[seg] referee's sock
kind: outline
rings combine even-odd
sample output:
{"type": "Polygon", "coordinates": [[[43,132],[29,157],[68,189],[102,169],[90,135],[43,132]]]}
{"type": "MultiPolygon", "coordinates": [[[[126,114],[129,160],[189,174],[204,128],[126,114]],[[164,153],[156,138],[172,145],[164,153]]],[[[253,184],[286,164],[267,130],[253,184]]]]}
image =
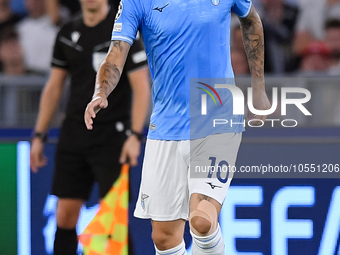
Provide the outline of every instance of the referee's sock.
{"type": "Polygon", "coordinates": [[[54,249],[54,255],[77,255],[77,251],[78,241],[77,236],[76,229],[65,229],[57,227],[56,234],[55,232],[54,249]]]}
{"type": "Polygon", "coordinates": [[[185,248],[185,244],[184,239],[181,244],[173,248],[166,250],[162,251],[158,250],[156,246],[155,245],[156,255],[187,255],[186,249],[185,248]]]}
{"type": "Polygon", "coordinates": [[[199,236],[195,235],[192,231],[190,231],[193,239],[192,251],[192,255],[202,255],[206,254],[217,255],[224,255],[224,241],[221,232],[220,226],[218,224],[217,230],[212,234],[208,236],[199,236]]]}

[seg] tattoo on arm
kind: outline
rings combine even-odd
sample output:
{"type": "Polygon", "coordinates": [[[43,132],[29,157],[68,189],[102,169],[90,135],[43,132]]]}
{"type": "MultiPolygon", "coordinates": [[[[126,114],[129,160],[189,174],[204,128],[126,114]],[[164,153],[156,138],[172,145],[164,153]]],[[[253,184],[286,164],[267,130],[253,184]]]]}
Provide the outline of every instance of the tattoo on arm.
{"type": "Polygon", "coordinates": [[[111,52],[113,48],[117,48],[121,53],[123,51],[122,42],[123,41],[113,41],[112,43],[113,47],[111,47],[111,52]]]}
{"type": "Polygon", "coordinates": [[[241,27],[243,36],[243,41],[248,60],[249,65],[252,76],[258,78],[263,78],[264,74],[264,39],[263,32],[262,23],[253,5],[249,14],[246,18],[240,18],[241,27]]]}
{"type": "Polygon", "coordinates": [[[104,63],[102,69],[103,67],[102,79],[100,83],[98,88],[99,90],[104,89],[105,93],[106,97],[107,96],[113,91],[117,84],[120,78],[120,72],[118,68],[115,64],[105,63],[104,63]]]}
{"type": "Polygon", "coordinates": [[[198,194],[198,198],[200,202],[204,200],[210,201],[211,198],[208,196],[202,194],[198,194]]]}
{"type": "MultiPolygon", "coordinates": [[[[120,78],[121,74],[117,65],[107,62],[106,62],[101,66],[101,70],[100,81],[98,81],[96,88],[96,93],[100,93],[98,92],[103,91],[107,97],[115,88],[120,78]]],[[[113,41],[111,44],[109,51],[113,53],[114,54],[118,51],[119,53],[123,52],[123,46],[121,41],[113,41]]]]}

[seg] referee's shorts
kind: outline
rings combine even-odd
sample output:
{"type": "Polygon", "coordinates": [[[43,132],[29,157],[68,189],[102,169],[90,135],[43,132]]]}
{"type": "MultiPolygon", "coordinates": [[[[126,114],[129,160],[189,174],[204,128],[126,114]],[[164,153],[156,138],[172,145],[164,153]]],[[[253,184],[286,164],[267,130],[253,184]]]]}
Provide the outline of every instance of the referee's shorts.
{"type": "Polygon", "coordinates": [[[120,174],[121,166],[119,159],[122,147],[127,137],[125,129],[120,132],[116,130],[115,125],[95,125],[93,130],[90,131],[86,129],[85,124],[76,122],[72,120],[65,120],[60,135],[55,156],[55,168],[52,189],[52,194],[60,198],[71,198],[87,200],[89,198],[94,182],[99,184],[100,198],[104,197],[120,174]]]}

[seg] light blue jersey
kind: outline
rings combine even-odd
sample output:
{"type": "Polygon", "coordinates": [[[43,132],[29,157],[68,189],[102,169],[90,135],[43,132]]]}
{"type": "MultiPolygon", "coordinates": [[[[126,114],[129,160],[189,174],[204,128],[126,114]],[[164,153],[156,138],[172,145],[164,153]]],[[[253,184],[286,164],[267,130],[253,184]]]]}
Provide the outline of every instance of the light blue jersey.
{"type": "MultiPolygon", "coordinates": [[[[153,111],[151,116],[148,139],[171,140],[184,140],[197,137],[190,133],[190,121],[194,116],[191,107],[197,107],[197,115],[201,114],[201,104],[191,102],[194,100],[201,102],[200,94],[205,93],[202,89],[194,90],[197,95],[193,97],[191,79],[198,78],[222,78],[233,81],[234,76],[231,64],[230,53],[230,23],[231,11],[242,17],[246,17],[250,11],[251,5],[251,0],[122,0],[117,15],[112,35],[112,40],[121,40],[132,44],[139,29],[142,33],[153,81],[152,95],[153,103],[153,111]]],[[[225,111],[224,118],[241,123],[244,115],[233,115],[232,106],[232,98],[229,92],[221,100],[221,105],[225,111]]],[[[240,132],[244,130],[243,125],[222,125],[211,133],[240,132]]],[[[213,103],[209,102],[208,107],[217,107],[213,103]]],[[[204,132],[198,136],[205,136],[209,134],[204,132]]]]}

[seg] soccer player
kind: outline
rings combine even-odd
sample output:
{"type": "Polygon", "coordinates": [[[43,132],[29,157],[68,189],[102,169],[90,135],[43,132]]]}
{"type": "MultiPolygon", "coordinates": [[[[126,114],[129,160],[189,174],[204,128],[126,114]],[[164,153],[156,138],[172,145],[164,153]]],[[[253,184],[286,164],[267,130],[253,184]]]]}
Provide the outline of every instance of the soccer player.
{"type": "Polygon", "coordinates": [[[110,107],[98,114],[96,121],[96,130],[92,132],[88,131],[83,121],[83,114],[87,104],[91,100],[94,90],[93,86],[97,70],[109,50],[113,21],[117,11],[118,4],[110,6],[107,0],[81,0],[82,14],[78,16],[63,26],[59,32],[55,43],[52,64],[52,71],[42,94],[39,113],[31,146],[31,167],[33,172],[37,172],[39,168],[46,164],[46,159],[43,153],[48,127],[59,101],[66,79],[70,75],[70,91],[66,114],[61,130],[55,157],[55,168],[52,191],[58,198],[56,213],[57,223],[57,230],[55,235],[54,250],[54,255],[77,255],[77,234],[75,229],[81,207],[89,197],[94,181],[99,184],[100,197],[104,197],[120,174],[121,164],[129,160],[130,165],[135,166],[140,152],[140,141],[150,98],[149,70],[147,66],[145,51],[139,40],[135,41],[127,58],[125,67],[118,88],[109,96],[110,107]]]}
{"type": "MultiPolygon", "coordinates": [[[[108,106],[107,97],[115,88],[121,75],[126,56],[138,30],[142,32],[153,80],[152,96],[153,100],[153,108],[143,164],[142,177],[139,197],[134,214],[138,217],[151,219],[153,230],[152,236],[157,254],[181,255],[186,253],[183,237],[185,221],[189,220],[193,243],[193,254],[224,254],[224,244],[218,221],[218,216],[232,178],[216,177],[192,178],[193,167],[201,165],[234,164],[244,128],[241,115],[232,114],[232,96],[226,92],[220,94],[222,108],[208,105],[205,111],[210,113],[213,109],[225,109],[225,118],[239,125],[219,125],[218,129],[208,130],[205,122],[200,122],[196,112],[200,97],[192,97],[191,92],[200,90],[192,89],[191,80],[199,78],[203,79],[217,78],[233,80],[229,46],[230,42],[229,32],[231,12],[237,13],[240,20],[244,44],[252,77],[253,105],[257,110],[265,110],[271,107],[265,91],[264,76],[264,48],[262,23],[250,0],[200,0],[186,1],[164,0],[122,0],[116,17],[112,35],[112,41],[108,55],[98,71],[93,99],[88,105],[84,116],[87,128],[94,131],[96,127],[93,122],[100,114],[99,110],[108,106]]],[[[266,116],[249,115],[251,119],[265,120],[266,116]]],[[[215,88],[203,82],[194,84],[206,85],[215,88]]]]}

